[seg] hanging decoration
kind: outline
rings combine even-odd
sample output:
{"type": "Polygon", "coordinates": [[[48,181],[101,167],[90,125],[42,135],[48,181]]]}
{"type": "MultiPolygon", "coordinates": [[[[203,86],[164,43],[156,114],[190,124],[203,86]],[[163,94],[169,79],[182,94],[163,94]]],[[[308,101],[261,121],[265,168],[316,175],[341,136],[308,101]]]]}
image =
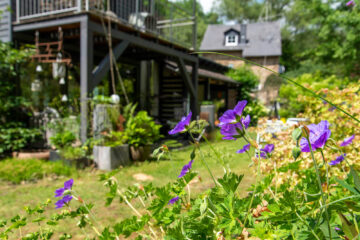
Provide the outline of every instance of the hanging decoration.
{"type": "Polygon", "coordinates": [[[36,31],[35,36],[35,46],[36,48],[35,53],[32,57],[32,60],[37,62],[44,63],[65,63],[65,64],[70,66],[72,61],[70,54],[66,53],[63,48],[63,32],[61,27],[59,27],[58,30],[58,41],[48,42],[40,42],[39,40],[40,36],[39,35],[39,31],[36,31]],[[61,53],[61,59],[57,58],[59,53],[61,53]]]}

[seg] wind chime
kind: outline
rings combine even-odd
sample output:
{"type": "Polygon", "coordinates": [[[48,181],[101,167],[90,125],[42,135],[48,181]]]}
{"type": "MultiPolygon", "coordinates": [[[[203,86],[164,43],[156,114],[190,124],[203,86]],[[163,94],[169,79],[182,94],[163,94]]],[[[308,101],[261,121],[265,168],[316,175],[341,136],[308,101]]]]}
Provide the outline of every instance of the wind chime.
{"type": "MultiPolygon", "coordinates": [[[[67,67],[70,67],[72,60],[70,54],[66,53],[63,48],[63,32],[61,27],[58,28],[58,41],[46,42],[39,42],[39,31],[36,31],[35,36],[35,46],[36,48],[35,53],[32,57],[32,60],[39,63],[52,63],[52,74],[55,79],[59,79],[59,83],[61,87],[61,92],[62,96],[61,101],[66,102],[68,99],[67,94],[66,83],[67,67]]],[[[37,77],[32,84],[32,91],[37,92],[41,91],[41,83],[39,79],[39,73],[42,72],[42,68],[40,64],[36,67],[37,77]]]]}

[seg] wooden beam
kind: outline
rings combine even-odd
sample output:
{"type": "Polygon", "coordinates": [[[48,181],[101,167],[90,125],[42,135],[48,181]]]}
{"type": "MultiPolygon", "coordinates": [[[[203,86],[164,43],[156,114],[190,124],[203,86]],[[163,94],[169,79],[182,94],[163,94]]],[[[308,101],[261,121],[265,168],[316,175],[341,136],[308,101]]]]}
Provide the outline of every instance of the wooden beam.
{"type": "MultiPolygon", "coordinates": [[[[90,91],[94,89],[101,81],[103,77],[107,74],[110,69],[110,57],[108,53],[99,64],[96,68],[93,69],[92,73],[92,77],[91,86],[89,89],[90,91]]],[[[116,46],[113,51],[114,56],[116,60],[121,56],[128,46],[130,41],[124,40],[116,46]]]]}
{"type": "MultiPolygon", "coordinates": [[[[138,36],[135,36],[118,30],[112,29],[112,36],[114,39],[127,40],[132,44],[152,51],[160,53],[164,55],[171,56],[177,58],[181,58],[187,61],[192,62],[196,62],[198,61],[198,57],[185,52],[180,51],[167,46],[165,46],[155,42],[147,40],[138,36]]],[[[102,26],[101,25],[94,22],[90,21],[90,26],[93,31],[97,33],[105,35],[104,34],[104,30],[102,26]]]]}
{"type": "Polygon", "coordinates": [[[46,20],[38,22],[34,22],[23,24],[15,25],[13,26],[13,30],[14,32],[18,32],[25,31],[42,29],[46,28],[55,27],[72,24],[82,22],[88,18],[87,15],[77,15],[69,17],[55,19],[53,20],[46,20]]]}
{"type": "Polygon", "coordinates": [[[195,89],[193,85],[190,77],[187,71],[186,66],[182,58],[178,58],[177,61],[178,66],[182,77],[184,81],[186,86],[190,92],[190,93],[192,96],[196,96],[197,95],[195,89]]]}

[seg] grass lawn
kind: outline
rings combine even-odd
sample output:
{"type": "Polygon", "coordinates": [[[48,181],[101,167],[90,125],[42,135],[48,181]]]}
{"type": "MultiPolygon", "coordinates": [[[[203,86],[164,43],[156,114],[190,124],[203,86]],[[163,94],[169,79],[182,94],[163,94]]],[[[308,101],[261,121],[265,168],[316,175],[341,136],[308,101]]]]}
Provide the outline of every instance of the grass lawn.
{"type": "MultiPolygon", "coordinates": [[[[55,180],[45,179],[35,183],[30,183],[19,185],[11,185],[4,182],[0,183],[0,220],[3,218],[8,219],[18,214],[26,215],[22,206],[33,205],[43,202],[49,198],[55,201],[53,196],[55,189],[61,187],[66,178],[63,178],[55,180]]],[[[116,222],[132,214],[131,210],[115,200],[109,208],[104,206],[107,190],[103,185],[103,183],[98,181],[100,172],[96,171],[84,170],[74,177],[74,185],[73,189],[87,202],[93,202],[95,205],[93,210],[99,221],[105,225],[112,225],[116,222]]],[[[152,176],[155,179],[152,181],[155,186],[160,186],[176,179],[183,165],[188,162],[192,147],[188,147],[184,149],[172,151],[172,161],[158,161],[141,163],[124,168],[118,173],[115,176],[124,187],[130,186],[139,182],[133,178],[134,174],[141,173],[152,176]]],[[[249,161],[247,154],[237,154],[236,151],[245,143],[239,140],[237,141],[223,141],[211,143],[219,151],[221,156],[229,165],[233,172],[246,174],[240,187],[240,192],[246,195],[246,190],[254,180],[253,173],[248,169],[249,161]]],[[[202,180],[191,185],[191,192],[195,194],[201,192],[214,184],[205,168],[201,163],[198,152],[192,169],[198,172],[202,180]]],[[[201,150],[207,162],[215,177],[219,177],[223,175],[222,167],[216,161],[216,157],[206,144],[202,144],[201,150]]],[[[72,221],[68,220],[63,224],[58,225],[54,236],[56,240],[59,233],[67,232],[72,234],[75,239],[84,239],[82,233],[76,226],[76,219],[72,221]]],[[[57,210],[51,205],[48,210],[49,214],[55,213],[57,210]]],[[[90,233],[92,233],[90,229],[86,229],[90,233]]],[[[71,204],[77,205],[75,201],[71,204]]],[[[149,182],[142,182],[143,185],[149,182]]],[[[136,207],[139,203],[134,203],[136,207]]]]}

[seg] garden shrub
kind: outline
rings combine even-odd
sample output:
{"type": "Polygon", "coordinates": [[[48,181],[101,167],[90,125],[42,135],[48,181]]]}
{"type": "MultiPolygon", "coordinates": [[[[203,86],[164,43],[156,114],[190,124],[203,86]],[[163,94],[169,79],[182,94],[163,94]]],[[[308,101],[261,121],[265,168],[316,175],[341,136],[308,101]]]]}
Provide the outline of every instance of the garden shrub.
{"type": "MultiPolygon", "coordinates": [[[[280,89],[279,95],[281,106],[279,113],[281,117],[285,118],[294,117],[300,113],[305,111],[305,109],[307,106],[307,102],[299,101],[298,97],[303,95],[309,96],[308,92],[307,92],[300,88],[295,87],[292,83],[283,83],[280,89]]],[[[324,88],[331,89],[337,88],[342,89],[346,87],[351,81],[347,78],[339,78],[334,75],[330,76],[324,76],[319,72],[312,74],[304,74],[294,79],[297,82],[314,91],[318,91],[324,88]]]]}
{"type": "Polygon", "coordinates": [[[34,181],[42,179],[46,177],[57,176],[71,176],[75,174],[76,170],[70,167],[66,166],[59,162],[47,162],[42,160],[34,159],[15,159],[10,158],[0,161],[0,180],[17,184],[21,183],[23,181],[34,181]]]}
{"type": "MultiPolygon", "coordinates": [[[[206,126],[202,120],[191,122],[191,114],[183,118],[168,134],[176,134],[188,133],[192,137],[193,149],[188,162],[179,171],[179,175],[174,177],[174,181],[161,187],[155,187],[151,184],[143,186],[138,184],[124,189],[114,176],[116,172],[101,174],[100,179],[108,189],[105,199],[106,205],[122,203],[133,211],[133,215],[105,226],[98,222],[92,210],[94,204],[88,203],[77,194],[76,181],[69,179],[55,190],[55,207],[60,211],[49,218],[42,214],[48,209],[51,199],[36,206],[27,206],[25,215],[17,215],[9,221],[0,221],[0,237],[6,238],[19,235],[30,221],[38,223],[39,229],[27,234],[24,239],[49,239],[54,235],[55,225],[68,218],[77,222],[77,226],[91,239],[116,240],[121,238],[142,239],[220,239],[302,239],[306,240],[357,239],[360,233],[359,228],[360,217],[359,213],[360,181],[356,166],[347,158],[358,145],[357,138],[337,139],[338,134],[331,135],[334,131],[334,123],[324,120],[307,125],[301,125],[281,135],[274,135],[265,143],[258,144],[248,132],[251,119],[249,115],[243,116],[246,101],[240,101],[234,109],[229,109],[220,118],[220,131],[224,139],[238,143],[237,139],[243,138],[249,143],[239,147],[238,154],[250,154],[251,148],[255,148],[256,155],[249,167],[249,171],[256,169],[255,184],[250,187],[247,195],[241,197],[238,192],[244,175],[233,173],[220,154],[208,143],[218,161],[218,167],[224,169],[223,177],[216,179],[207,164],[199,142],[206,126]],[[191,195],[191,182],[198,174],[193,167],[194,161],[200,161],[207,169],[214,184],[200,195],[191,195]],[[294,159],[288,160],[289,152],[284,151],[285,146],[291,146],[294,159]],[[328,151],[338,157],[321,159],[323,150],[326,156],[328,151]],[[332,174],[340,170],[343,174],[332,174]],[[278,181],[282,176],[285,181],[278,181]],[[273,167],[267,168],[269,163],[273,167]],[[92,231],[91,235],[85,231],[92,231]]],[[[65,232],[57,236],[61,239],[70,239],[72,236],[65,232]]],[[[357,91],[344,91],[350,94],[357,91]]]]}

